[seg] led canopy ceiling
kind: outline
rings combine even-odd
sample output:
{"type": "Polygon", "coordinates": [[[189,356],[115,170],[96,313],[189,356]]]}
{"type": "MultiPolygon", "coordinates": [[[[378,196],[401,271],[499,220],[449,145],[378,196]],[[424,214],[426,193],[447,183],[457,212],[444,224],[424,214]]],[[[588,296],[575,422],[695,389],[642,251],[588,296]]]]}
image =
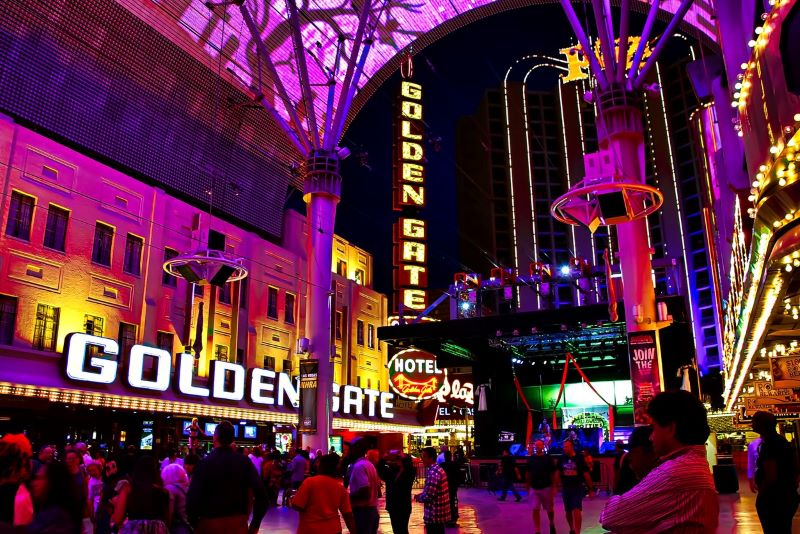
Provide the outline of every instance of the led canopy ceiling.
{"type": "MultiPolygon", "coordinates": [[[[326,121],[337,120],[324,115],[335,113],[337,107],[353,98],[353,104],[339,123],[346,124],[387,77],[398,68],[402,51],[411,46],[418,51],[451,32],[472,22],[526,4],[517,0],[374,0],[369,7],[371,13],[364,28],[359,27],[360,16],[365,0],[303,0],[296,3],[302,43],[292,38],[292,16],[285,1],[247,0],[216,1],[212,10],[202,0],[118,0],[120,4],[144,20],[158,31],[216,70],[220,61],[231,81],[270,102],[280,116],[289,123],[301,121],[300,127],[308,131],[308,115],[314,111],[317,128],[321,133],[326,121]],[[311,106],[307,105],[296,69],[298,53],[302,53],[308,70],[311,92],[311,106]],[[348,87],[347,67],[350,62],[358,63],[361,70],[357,94],[341,96],[341,87],[348,87]],[[242,14],[243,9],[250,13],[265,47],[257,46],[248,22],[242,14]],[[364,43],[370,50],[353,50],[359,31],[366,32],[364,43]],[[289,111],[278,94],[284,86],[295,109],[289,111]],[[263,51],[269,52],[277,78],[266,65],[263,51]]],[[[715,40],[712,0],[694,2],[685,17],[686,29],[698,36],[715,40]]],[[[680,7],[680,0],[660,0],[660,14],[665,20],[680,7]]],[[[652,0],[633,0],[631,8],[646,14],[652,0]]],[[[553,3],[557,0],[530,0],[530,4],[553,3]]]]}

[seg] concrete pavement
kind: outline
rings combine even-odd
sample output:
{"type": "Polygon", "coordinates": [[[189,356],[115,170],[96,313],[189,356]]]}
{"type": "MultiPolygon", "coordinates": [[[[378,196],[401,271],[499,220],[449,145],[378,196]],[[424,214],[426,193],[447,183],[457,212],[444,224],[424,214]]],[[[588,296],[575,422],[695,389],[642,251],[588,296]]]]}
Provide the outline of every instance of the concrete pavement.
{"type": "MultiPolygon", "coordinates": [[[[512,495],[504,502],[497,501],[497,497],[484,489],[472,488],[459,490],[460,512],[459,527],[446,529],[449,534],[534,534],[531,513],[531,507],[526,498],[521,503],[515,503],[512,495]]],[[[720,495],[720,527],[717,534],[758,534],[762,532],[755,510],[755,496],[743,485],[740,494],[720,495]]],[[[295,534],[298,512],[284,508],[276,508],[269,511],[262,524],[261,533],[280,534],[295,534]]],[[[592,500],[584,499],[584,534],[597,534],[605,532],[598,524],[598,518],[608,497],[601,495],[592,500]]],[[[409,530],[413,533],[423,533],[422,506],[415,503],[411,517],[409,530]]],[[[567,534],[568,529],[560,496],[556,497],[556,532],[567,534]]],[[[379,533],[388,534],[392,532],[388,516],[381,500],[381,519],[379,533]]],[[[800,532],[800,513],[795,517],[794,532],[800,532]]],[[[547,532],[547,519],[543,512],[543,532],[547,532]]]]}

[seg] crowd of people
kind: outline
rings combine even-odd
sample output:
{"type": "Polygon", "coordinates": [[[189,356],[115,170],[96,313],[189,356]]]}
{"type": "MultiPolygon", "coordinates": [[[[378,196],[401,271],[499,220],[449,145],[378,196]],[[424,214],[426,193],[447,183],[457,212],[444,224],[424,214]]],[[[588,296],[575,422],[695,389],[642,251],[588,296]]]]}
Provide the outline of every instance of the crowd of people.
{"type": "MultiPolygon", "coordinates": [[[[377,449],[369,449],[364,438],[345,444],[344,454],[297,449],[289,454],[257,447],[237,447],[234,442],[234,427],[226,420],[217,425],[212,440],[214,449],[202,459],[196,453],[198,442],[183,457],[170,448],[163,460],[128,447],[122,454],[107,457],[99,450],[90,452],[86,444],[80,442],[61,449],[43,445],[35,455],[30,442],[24,434],[8,434],[0,440],[0,533],[67,534],[213,534],[252,534],[257,532],[270,506],[288,505],[299,512],[298,533],[321,534],[341,532],[340,516],[352,533],[373,534],[378,532],[379,498],[385,490],[385,504],[395,533],[408,533],[417,469],[410,455],[394,451],[381,456],[377,449]]],[[[422,461],[428,468],[425,488],[415,499],[425,507],[425,518],[433,532],[441,532],[457,518],[456,490],[449,489],[446,471],[455,472],[449,450],[439,464],[435,449],[423,450],[422,461]]]]}

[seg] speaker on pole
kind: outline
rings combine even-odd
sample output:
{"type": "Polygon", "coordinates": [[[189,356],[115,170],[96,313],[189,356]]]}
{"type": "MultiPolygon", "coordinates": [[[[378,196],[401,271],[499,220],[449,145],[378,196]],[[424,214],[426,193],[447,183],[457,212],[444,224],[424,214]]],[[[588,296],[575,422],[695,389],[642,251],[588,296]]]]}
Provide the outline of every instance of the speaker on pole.
{"type": "Polygon", "coordinates": [[[196,283],[203,279],[203,277],[193,269],[191,265],[187,264],[177,265],[173,267],[187,282],[192,283],[196,283]]]}
{"type": "Polygon", "coordinates": [[[226,265],[221,266],[210,280],[210,284],[218,287],[222,287],[234,273],[235,273],[236,269],[226,265]]]}

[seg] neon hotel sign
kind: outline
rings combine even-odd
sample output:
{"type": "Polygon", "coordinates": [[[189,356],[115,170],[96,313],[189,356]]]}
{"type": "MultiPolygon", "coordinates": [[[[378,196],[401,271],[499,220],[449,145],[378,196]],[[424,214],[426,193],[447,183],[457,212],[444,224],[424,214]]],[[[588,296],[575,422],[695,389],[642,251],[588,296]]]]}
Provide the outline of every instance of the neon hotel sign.
{"type": "MultiPolygon", "coordinates": [[[[195,359],[190,353],[178,354],[176,371],[173,378],[173,356],[166,350],[137,344],[132,346],[129,354],[125,382],[130,388],[151,393],[166,392],[171,386],[178,394],[189,397],[237,402],[246,399],[256,406],[298,406],[298,389],[290,375],[260,368],[247,369],[243,366],[230,362],[215,360],[211,362],[207,387],[195,383],[194,367],[195,359]],[[154,367],[155,373],[148,373],[145,369],[154,367]]],[[[120,366],[117,360],[94,356],[87,356],[87,347],[98,347],[107,356],[116,357],[119,353],[119,344],[112,339],[81,333],[74,333],[67,336],[65,344],[65,371],[68,378],[77,382],[96,384],[110,384],[116,381],[120,366]]],[[[383,419],[394,419],[394,394],[348,385],[343,386],[333,383],[332,412],[347,415],[366,415],[383,419]]]]}

